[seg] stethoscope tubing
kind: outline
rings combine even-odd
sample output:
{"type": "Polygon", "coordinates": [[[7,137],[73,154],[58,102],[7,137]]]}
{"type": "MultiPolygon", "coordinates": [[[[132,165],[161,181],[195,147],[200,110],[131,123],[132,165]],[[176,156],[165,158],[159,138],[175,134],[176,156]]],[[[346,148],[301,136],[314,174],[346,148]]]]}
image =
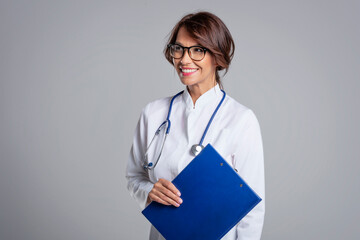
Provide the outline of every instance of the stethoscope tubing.
{"type": "Polygon", "coordinates": [[[201,147],[204,140],[208,130],[216,114],[223,102],[226,96],[226,95],[225,91],[221,89],[222,93],[223,91],[223,96],[221,100],[217,106],[210,119],[203,134],[199,144],[201,147]]]}
{"type": "MultiPolygon", "coordinates": [[[[158,135],[161,130],[161,128],[164,124],[168,123],[165,136],[161,148],[160,153],[155,162],[155,164],[153,164],[153,162],[146,164],[146,158],[143,165],[144,168],[149,170],[154,169],[158,162],[162,153],[167,136],[170,132],[171,127],[171,123],[170,119],[173,103],[175,99],[176,98],[184,92],[184,90],[183,90],[172,97],[171,102],[170,100],[169,108],[166,120],[160,125],[155,133],[155,134],[149,145],[145,154],[146,156],[148,151],[154,140],[156,135],[158,135]]],[[[225,91],[221,89],[223,96],[213,113],[206,127],[199,143],[198,146],[200,146],[203,148],[202,144],[213,120],[215,116],[223,102],[226,96],[226,95],[225,91]]]]}
{"type": "Polygon", "coordinates": [[[166,134],[169,134],[171,125],[170,117],[172,109],[173,103],[173,102],[175,99],[177,97],[183,93],[184,91],[184,90],[178,93],[174,96],[173,97],[171,100],[169,107],[168,114],[166,120],[163,124],[167,121],[168,121],[168,125],[167,127],[166,134]]]}

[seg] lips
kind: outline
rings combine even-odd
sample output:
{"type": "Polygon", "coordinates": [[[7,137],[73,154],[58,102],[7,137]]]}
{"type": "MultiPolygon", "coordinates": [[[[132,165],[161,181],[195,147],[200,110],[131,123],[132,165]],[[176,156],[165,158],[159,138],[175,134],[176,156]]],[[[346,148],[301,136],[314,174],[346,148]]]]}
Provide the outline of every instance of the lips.
{"type": "Polygon", "coordinates": [[[188,68],[180,67],[181,72],[183,76],[188,76],[198,71],[198,68],[188,68]]]}
{"type": "Polygon", "coordinates": [[[185,68],[181,69],[181,71],[186,73],[193,72],[197,71],[199,69],[193,68],[185,68]]]}

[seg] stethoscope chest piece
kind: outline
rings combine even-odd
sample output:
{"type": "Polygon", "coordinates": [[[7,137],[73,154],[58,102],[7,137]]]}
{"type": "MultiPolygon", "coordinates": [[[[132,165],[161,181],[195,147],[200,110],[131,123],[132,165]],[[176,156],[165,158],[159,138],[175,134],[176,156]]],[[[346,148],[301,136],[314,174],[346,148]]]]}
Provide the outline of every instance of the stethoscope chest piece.
{"type": "Polygon", "coordinates": [[[203,150],[204,146],[198,144],[194,144],[191,148],[191,152],[192,152],[194,156],[196,156],[203,150]]]}

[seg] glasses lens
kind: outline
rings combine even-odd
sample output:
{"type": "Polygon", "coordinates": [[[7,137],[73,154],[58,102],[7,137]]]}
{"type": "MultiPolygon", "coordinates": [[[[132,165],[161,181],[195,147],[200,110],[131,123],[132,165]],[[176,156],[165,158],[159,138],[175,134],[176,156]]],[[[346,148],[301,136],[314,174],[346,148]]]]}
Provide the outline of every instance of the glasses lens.
{"type": "Polygon", "coordinates": [[[199,47],[193,47],[191,48],[190,49],[190,55],[193,60],[200,60],[204,58],[205,52],[203,48],[199,47]]]}
{"type": "Polygon", "coordinates": [[[170,48],[170,55],[175,58],[181,58],[183,55],[183,48],[181,46],[177,45],[172,45],[170,48]]]}

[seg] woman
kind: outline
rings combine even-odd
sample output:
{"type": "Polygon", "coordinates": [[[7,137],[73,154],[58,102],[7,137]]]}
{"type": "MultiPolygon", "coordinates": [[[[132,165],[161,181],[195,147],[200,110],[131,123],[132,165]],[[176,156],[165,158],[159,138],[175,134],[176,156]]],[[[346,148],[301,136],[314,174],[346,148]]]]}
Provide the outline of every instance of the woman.
{"type": "MultiPolygon", "coordinates": [[[[199,12],[184,16],[173,29],[164,51],[166,59],[174,66],[182,83],[186,86],[184,91],[176,96],[160,99],[149,103],[143,110],[136,129],[127,167],[126,176],[130,193],[143,209],[152,201],[167,205],[178,207],[182,204],[181,193],[171,182],[188,164],[200,150],[198,145],[206,146],[209,142],[227,161],[262,199],[260,203],[232,229],[221,239],[260,239],[262,230],[265,208],[264,166],[262,142],[259,124],[252,110],[240,104],[223,92],[219,71],[228,69],[234,53],[234,43],[229,31],[223,22],[216,16],[208,12],[199,12]],[[168,115],[170,102],[173,98],[170,119],[171,123],[171,132],[166,137],[165,145],[160,133],[152,143],[154,134],[161,124],[160,132],[165,132],[168,123],[162,124],[168,115]],[[209,120],[214,115],[212,122],[209,120]]],[[[150,233],[150,239],[164,239],[153,226],[150,233]]]]}

